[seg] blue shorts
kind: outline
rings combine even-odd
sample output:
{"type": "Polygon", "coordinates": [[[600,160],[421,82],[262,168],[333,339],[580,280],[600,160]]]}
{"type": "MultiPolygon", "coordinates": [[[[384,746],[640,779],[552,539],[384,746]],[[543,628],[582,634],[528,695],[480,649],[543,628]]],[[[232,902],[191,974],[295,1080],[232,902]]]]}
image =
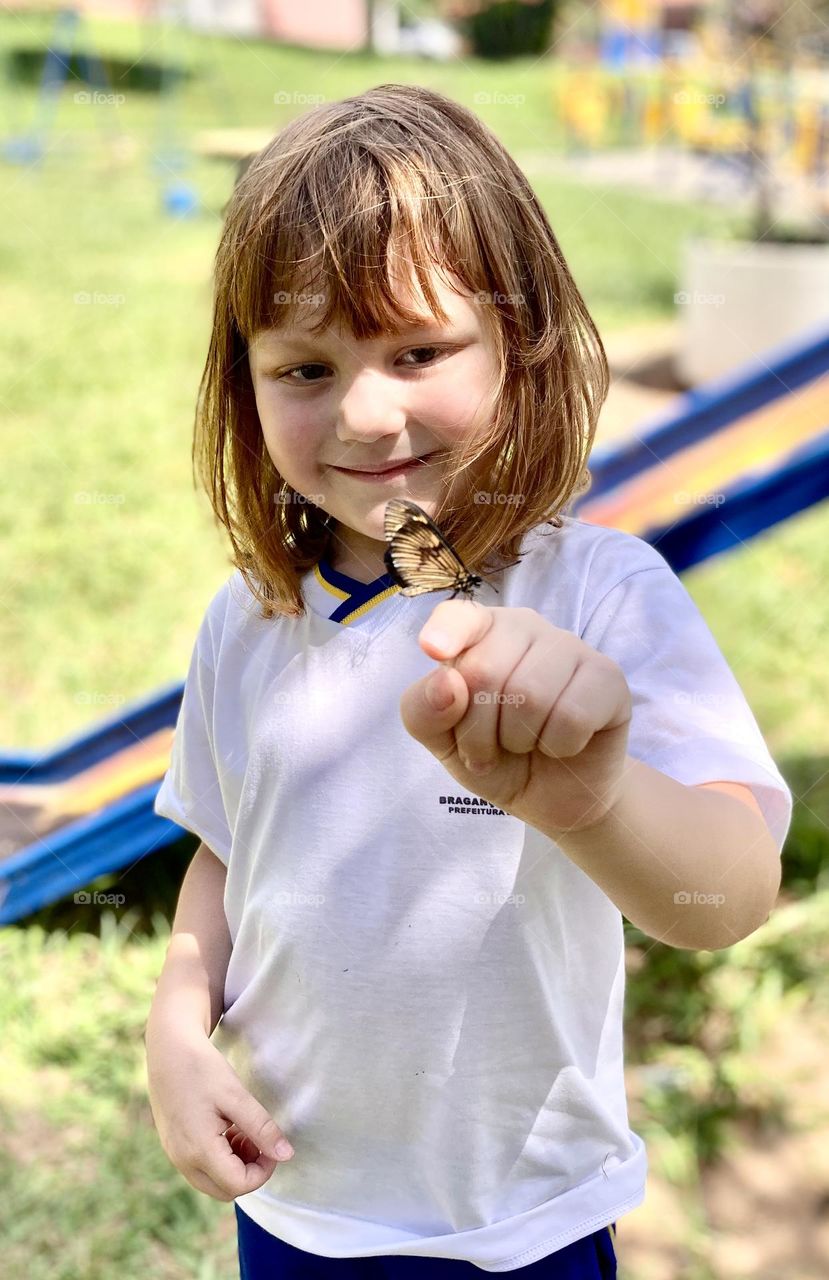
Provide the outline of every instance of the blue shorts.
{"type": "MultiPolygon", "coordinates": [[[[487,1272],[468,1261],[425,1256],[393,1255],[367,1257],[331,1258],[300,1250],[268,1232],[234,1204],[237,1221],[240,1280],[426,1280],[459,1280],[463,1277],[484,1276],[487,1272]]],[[[537,1261],[504,1274],[547,1280],[617,1280],[617,1265],[613,1241],[615,1223],[607,1227],[580,1239],[537,1261]]]]}

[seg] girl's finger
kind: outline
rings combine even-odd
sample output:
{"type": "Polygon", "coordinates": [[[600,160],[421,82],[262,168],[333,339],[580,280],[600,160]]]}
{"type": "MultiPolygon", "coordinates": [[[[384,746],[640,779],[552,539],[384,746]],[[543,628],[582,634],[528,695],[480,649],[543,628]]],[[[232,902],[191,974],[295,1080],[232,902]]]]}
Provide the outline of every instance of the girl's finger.
{"type": "Polygon", "coordinates": [[[621,726],[630,716],[630,695],[625,681],[614,662],[587,659],[578,666],[571,679],[555,703],[539,738],[538,749],[546,755],[557,758],[569,758],[583,751],[596,732],[621,726]]]}
{"type": "Polygon", "coordinates": [[[243,1090],[234,1093],[228,1102],[226,1112],[228,1119],[240,1133],[245,1134],[255,1145],[257,1149],[267,1156],[282,1160],[290,1158],[293,1154],[292,1146],[270,1115],[252,1095],[243,1090]]]}
{"type": "Polygon", "coordinates": [[[229,1143],[230,1134],[216,1136],[211,1142],[197,1170],[209,1179],[227,1195],[235,1197],[257,1189],[267,1181],[273,1173],[278,1163],[275,1158],[266,1154],[256,1147],[246,1135],[237,1133],[229,1143]],[[243,1156],[239,1150],[241,1144],[246,1144],[243,1156]]]}
{"type": "Polygon", "coordinates": [[[256,1162],[260,1153],[255,1144],[244,1134],[240,1132],[234,1123],[224,1135],[231,1147],[232,1152],[246,1163],[256,1162]]]}
{"type": "Polygon", "coordinates": [[[545,639],[530,645],[504,685],[504,701],[500,708],[499,741],[503,750],[515,754],[527,754],[539,747],[539,739],[552,708],[571,680],[578,666],[579,656],[577,649],[564,642],[551,651],[549,641],[545,639]],[[520,696],[511,692],[511,687],[520,691],[520,696]]]}
{"type": "Polygon", "coordinates": [[[196,1169],[188,1174],[188,1179],[196,1189],[226,1202],[235,1199],[238,1192],[233,1192],[229,1189],[218,1185],[210,1176],[200,1169],[196,1169]]]}
{"type": "Polygon", "coordinates": [[[465,715],[453,729],[458,753],[465,767],[474,772],[474,764],[495,765],[499,755],[499,720],[505,712],[504,689],[515,669],[532,646],[532,638],[526,632],[513,627],[495,624],[478,643],[454,659],[453,665],[463,678],[469,690],[469,699],[465,715]]]}
{"type": "Polygon", "coordinates": [[[494,609],[466,600],[447,600],[438,604],[419,633],[419,642],[429,656],[441,661],[454,657],[467,647],[482,639],[492,626],[495,613],[494,609]]]}

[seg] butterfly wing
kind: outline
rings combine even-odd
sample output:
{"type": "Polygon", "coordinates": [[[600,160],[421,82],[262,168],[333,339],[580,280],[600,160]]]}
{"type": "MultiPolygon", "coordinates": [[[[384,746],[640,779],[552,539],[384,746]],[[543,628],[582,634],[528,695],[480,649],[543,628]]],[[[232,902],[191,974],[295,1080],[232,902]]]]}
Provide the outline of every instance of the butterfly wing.
{"type": "Polygon", "coordinates": [[[393,499],[387,503],[384,522],[384,533],[389,544],[383,557],[391,576],[401,587],[403,595],[414,596],[432,591],[450,589],[456,591],[468,589],[470,576],[463,562],[431,519],[417,504],[401,499],[393,499]]]}
{"type": "Polygon", "coordinates": [[[390,543],[394,535],[410,521],[424,521],[433,524],[423,510],[416,504],[408,500],[400,499],[392,499],[387,502],[385,510],[384,523],[384,534],[386,541],[390,543]]]}

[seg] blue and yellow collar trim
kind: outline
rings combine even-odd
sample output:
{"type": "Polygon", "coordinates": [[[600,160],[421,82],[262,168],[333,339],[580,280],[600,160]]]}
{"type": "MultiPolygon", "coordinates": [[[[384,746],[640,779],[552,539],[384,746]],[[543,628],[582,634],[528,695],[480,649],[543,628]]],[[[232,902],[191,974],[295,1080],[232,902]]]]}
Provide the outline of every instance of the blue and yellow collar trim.
{"type": "Polygon", "coordinates": [[[374,609],[384,600],[400,592],[400,588],[387,572],[369,583],[362,583],[334,569],[326,557],[322,557],[313,570],[316,580],[325,591],[338,601],[330,615],[330,619],[346,625],[374,609]]]}

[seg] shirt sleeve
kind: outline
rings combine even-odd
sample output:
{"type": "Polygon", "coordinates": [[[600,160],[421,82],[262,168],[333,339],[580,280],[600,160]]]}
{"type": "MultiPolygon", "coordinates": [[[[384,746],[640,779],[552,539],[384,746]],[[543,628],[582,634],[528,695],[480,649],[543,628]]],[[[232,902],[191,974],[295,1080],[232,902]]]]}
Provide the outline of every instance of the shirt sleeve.
{"type": "Polygon", "coordinates": [[[632,695],[632,719],[627,753],[687,785],[720,780],[744,783],[751,788],[781,854],[792,816],[792,794],[773,759],[742,690],[687,589],[661,555],[649,547],[651,565],[637,569],[610,589],[593,609],[581,633],[583,641],[615,660],[625,673],[632,695]]]}
{"type": "Polygon", "coordinates": [[[226,866],[229,862],[232,840],[223,797],[220,771],[217,767],[214,732],[214,692],[215,680],[210,633],[210,616],[208,611],[197,634],[186,679],[172,745],[169,766],[163,778],[154,803],[154,812],[197,835],[226,866]]]}

